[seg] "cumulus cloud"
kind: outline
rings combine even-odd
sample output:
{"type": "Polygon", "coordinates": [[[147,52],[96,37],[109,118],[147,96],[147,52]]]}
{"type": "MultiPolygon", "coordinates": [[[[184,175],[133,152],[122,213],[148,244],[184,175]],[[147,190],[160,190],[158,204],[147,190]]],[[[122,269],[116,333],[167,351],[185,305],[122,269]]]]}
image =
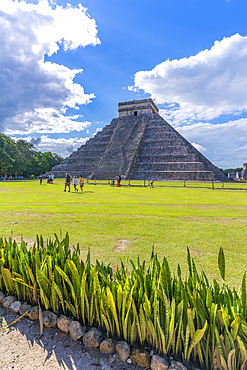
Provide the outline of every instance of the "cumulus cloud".
{"type": "Polygon", "coordinates": [[[67,108],[76,108],[80,105],[89,103],[94,97],[94,93],[86,94],[82,86],[74,81],[74,77],[83,69],[71,69],[58,64],[45,61],[45,55],[51,55],[57,52],[59,47],[66,51],[89,45],[96,45],[100,43],[97,34],[97,27],[94,19],[89,16],[87,9],[79,5],[74,7],[69,4],[65,7],[59,6],[54,2],[50,3],[46,0],[41,0],[36,4],[26,3],[25,1],[1,0],[0,5],[0,46],[1,50],[0,59],[0,130],[10,134],[40,132],[67,132],[72,129],[78,131],[88,126],[88,123],[74,121],[80,116],[70,116],[66,115],[67,108]]]}
{"type": "Polygon", "coordinates": [[[33,111],[25,112],[21,114],[17,114],[12,118],[7,118],[6,121],[7,126],[5,130],[6,134],[10,135],[39,133],[68,133],[72,131],[79,131],[83,130],[91,125],[91,122],[85,121],[76,121],[82,117],[81,115],[72,115],[68,116],[58,112],[52,108],[41,108],[39,109],[34,109],[33,111]]]}
{"type": "Polygon", "coordinates": [[[195,143],[191,143],[196,149],[202,153],[204,153],[207,149],[202,146],[202,145],[195,143]]]}
{"type": "MultiPolygon", "coordinates": [[[[47,135],[43,135],[36,139],[30,136],[22,137],[22,139],[27,141],[35,145],[33,141],[37,140],[39,141],[38,146],[36,142],[36,148],[34,149],[44,152],[51,151],[51,147],[52,148],[52,152],[54,152],[65,158],[66,157],[76,150],[82,145],[85,144],[89,137],[77,138],[79,137],[73,138],[51,138],[47,135]]],[[[18,140],[20,138],[16,137],[13,137],[14,140],[18,140]]]]}
{"type": "Polygon", "coordinates": [[[196,143],[196,148],[200,151],[217,166],[223,168],[233,168],[242,166],[243,163],[247,162],[247,145],[246,141],[247,133],[247,118],[241,118],[241,119],[229,121],[221,124],[216,124],[201,122],[176,128],[189,142],[196,143]],[[200,148],[200,147],[204,148],[204,153],[200,148]]]}
{"type": "Polygon", "coordinates": [[[246,67],[247,61],[247,37],[240,36],[239,33],[220,41],[216,41],[210,50],[207,49],[200,52],[196,55],[176,60],[168,60],[159,64],[152,71],[140,71],[135,74],[134,87],[142,90],[146,93],[149,93],[156,103],[163,105],[160,112],[166,120],[167,119],[175,125],[189,124],[197,120],[211,120],[222,115],[234,114],[237,115],[246,110],[247,104],[247,71],[246,67]]]}

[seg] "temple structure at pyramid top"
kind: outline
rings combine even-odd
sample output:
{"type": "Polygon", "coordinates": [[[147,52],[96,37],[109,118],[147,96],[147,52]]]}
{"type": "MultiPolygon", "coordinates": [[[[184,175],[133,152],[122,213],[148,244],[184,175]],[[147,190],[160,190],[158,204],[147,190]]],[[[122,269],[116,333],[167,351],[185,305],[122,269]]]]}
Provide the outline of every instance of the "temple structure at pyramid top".
{"type": "Polygon", "coordinates": [[[91,138],[68,158],[59,164],[52,168],[51,173],[54,173],[56,177],[64,177],[67,171],[72,175],[81,175],[87,178],[107,179],[109,180],[119,175],[128,179],[151,180],[171,180],[226,181],[224,174],[205,157],[159,115],[159,111],[151,98],[118,103],[118,107],[119,117],[114,119],[92,138],[91,138]]]}
{"type": "Polygon", "coordinates": [[[119,102],[118,107],[119,117],[130,116],[138,116],[144,114],[150,114],[159,113],[159,110],[154,103],[152,99],[145,99],[141,100],[137,100],[125,102],[119,102]]]}

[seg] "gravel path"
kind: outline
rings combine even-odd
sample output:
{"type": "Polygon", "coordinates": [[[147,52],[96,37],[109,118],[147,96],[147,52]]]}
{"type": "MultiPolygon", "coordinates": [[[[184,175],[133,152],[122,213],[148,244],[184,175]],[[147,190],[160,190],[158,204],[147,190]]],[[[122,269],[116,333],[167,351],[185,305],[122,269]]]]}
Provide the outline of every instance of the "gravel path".
{"type": "Polygon", "coordinates": [[[100,354],[100,351],[87,349],[79,342],[72,341],[68,335],[54,328],[50,329],[44,327],[43,337],[40,337],[39,322],[23,318],[13,325],[8,328],[3,330],[3,326],[12,322],[20,316],[10,311],[0,307],[0,370],[34,370],[38,369],[55,370],[59,369],[70,370],[144,370],[138,366],[131,364],[123,364],[115,355],[115,362],[111,364],[109,361],[109,356],[100,354]]]}

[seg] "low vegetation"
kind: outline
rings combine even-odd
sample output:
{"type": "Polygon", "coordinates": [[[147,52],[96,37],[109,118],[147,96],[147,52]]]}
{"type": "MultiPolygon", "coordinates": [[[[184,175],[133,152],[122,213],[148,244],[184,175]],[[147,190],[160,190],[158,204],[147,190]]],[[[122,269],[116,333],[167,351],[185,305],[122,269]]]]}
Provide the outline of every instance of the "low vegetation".
{"type": "Polygon", "coordinates": [[[218,264],[222,280],[220,284],[217,280],[209,281],[204,271],[199,273],[188,248],[187,254],[188,276],[182,280],[181,268],[178,263],[176,275],[172,276],[166,256],[160,262],[153,250],[149,262],[137,259],[137,263],[131,260],[132,269],[127,269],[123,262],[113,271],[112,267],[101,262],[91,263],[89,252],[85,261],[82,261],[79,245],[72,251],[69,247],[69,237],[67,233],[62,241],[55,234],[55,241],[48,239],[45,244],[42,237],[37,237],[36,243],[28,251],[26,243],[22,240],[20,246],[13,240],[0,239],[0,287],[5,293],[17,295],[18,299],[41,304],[45,309],[73,316],[89,327],[96,326],[107,332],[109,336],[123,339],[133,345],[147,346],[158,354],[171,355],[188,363],[211,370],[215,364],[218,369],[231,370],[239,369],[243,370],[247,369],[247,328],[246,271],[243,276],[240,288],[237,290],[225,284],[226,267],[224,253],[221,247],[218,256],[218,264]]]}

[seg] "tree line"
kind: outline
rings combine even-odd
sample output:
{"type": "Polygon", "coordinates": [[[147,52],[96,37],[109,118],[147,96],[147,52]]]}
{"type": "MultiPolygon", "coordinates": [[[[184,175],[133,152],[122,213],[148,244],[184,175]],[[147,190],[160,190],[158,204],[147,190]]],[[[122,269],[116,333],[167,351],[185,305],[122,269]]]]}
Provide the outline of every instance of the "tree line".
{"type": "Polygon", "coordinates": [[[10,176],[17,177],[18,175],[27,178],[35,177],[46,172],[50,171],[53,166],[60,163],[63,159],[62,157],[56,154],[49,152],[45,152],[35,151],[33,144],[29,143],[22,139],[16,141],[12,139],[8,136],[0,132],[0,175],[5,176],[10,176]]]}

